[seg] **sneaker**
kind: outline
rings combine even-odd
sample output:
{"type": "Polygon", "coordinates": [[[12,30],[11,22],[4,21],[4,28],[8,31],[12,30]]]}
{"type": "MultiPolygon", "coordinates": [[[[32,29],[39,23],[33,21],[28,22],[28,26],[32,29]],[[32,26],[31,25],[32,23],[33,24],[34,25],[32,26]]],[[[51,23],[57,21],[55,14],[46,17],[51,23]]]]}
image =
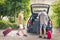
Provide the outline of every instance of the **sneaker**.
{"type": "Polygon", "coordinates": [[[27,35],[25,33],[23,36],[27,37],[27,35]]]}
{"type": "Polygon", "coordinates": [[[47,37],[44,37],[44,39],[47,39],[47,37]]]}
{"type": "Polygon", "coordinates": [[[42,36],[39,36],[39,38],[42,38],[42,36]]]}
{"type": "Polygon", "coordinates": [[[19,33],[15,33],[19,36],[20,36],[19,33]]]}

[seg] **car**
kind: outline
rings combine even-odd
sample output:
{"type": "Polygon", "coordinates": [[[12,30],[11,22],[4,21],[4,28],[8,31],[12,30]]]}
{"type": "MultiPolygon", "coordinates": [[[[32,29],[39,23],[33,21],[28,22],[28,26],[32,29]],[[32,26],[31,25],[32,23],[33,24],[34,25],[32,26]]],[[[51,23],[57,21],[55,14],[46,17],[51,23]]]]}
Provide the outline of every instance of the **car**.
{"type": "MultiPolygon", "coordinates": [[[[27,32],[30,33],[35,33],[39,34],[40,30],[40,20],[38,19],[37,21],[36,18],[38,15],[38,13],[43,11],[44,13],[44,9],[47,14],[48,14],[50,6],[47,4],[32,4],[31,7],[31,12],[32,14],[28,20],[27,25],[27,32]]],[[[48,17],[49,21],[48,19],[48,24],[46,28],[46,30],[47,32],[49,28],[52,33],[52,22],[49,16],[48,17]]],[[[42,33],[43,31],[44,26],[43,24],[42,33]]]]}

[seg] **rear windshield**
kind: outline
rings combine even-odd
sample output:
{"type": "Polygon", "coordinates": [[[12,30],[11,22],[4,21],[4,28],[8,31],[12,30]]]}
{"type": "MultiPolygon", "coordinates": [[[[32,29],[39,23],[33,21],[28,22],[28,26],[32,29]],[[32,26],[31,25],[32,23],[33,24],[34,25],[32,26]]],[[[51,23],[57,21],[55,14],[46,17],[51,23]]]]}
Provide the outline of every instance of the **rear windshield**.
{"type": "Polygon", "coordinates": [[[38,13],[44,10],[47,12],[47,9],[45,8],[31,8],[33,9],[33,13],[38,13]]]}
{"type": "Polygon", "coordinates": [[[48,13],[46,14],[48,14],[50,6],[47,4],[32,4],[31,7],[32,13],[38,13],[44,10],[48,13]]]}

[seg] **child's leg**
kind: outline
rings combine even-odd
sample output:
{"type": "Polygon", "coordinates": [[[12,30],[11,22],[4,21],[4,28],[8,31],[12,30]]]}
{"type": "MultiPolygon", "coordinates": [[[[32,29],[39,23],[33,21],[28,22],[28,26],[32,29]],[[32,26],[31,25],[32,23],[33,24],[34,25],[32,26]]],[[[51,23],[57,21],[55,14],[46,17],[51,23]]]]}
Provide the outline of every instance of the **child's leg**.
{"type": "Polygon", "coordinates": [[[42,36],[42,28],[40,28],[40,36],[42,36]]]}
{"type": "Polygon", "coordinates": [[[44,37],[46,37],[46,28],[44,28],[44,37]]]}
{"type": "Polygon", "coordinates": [[[23,25],[21,24],[20,28],[21,30],[20,31],[22,32],[23,36],[28,36],[24,33],[23,29],[23,25]]]}
{"type": "Polygon", "coordinates": [[[17,33],[21,32],[20,31],[20,23],[18,27],[18,32],[17,33]]]}
{"type": "Polygon", "coordinates": [[[23,29],[22,28],[21,31],[23,35],[24,33],[23,29]]]}
{"type": "Polygon", "coordinates": [[[46,25],[44,23],[44,37],[46,37],[46,25]]]}
{"type": "Polygon", "coordinates": [[[19,34],[20,30],[20,26],[19,24],[18,31],[16,34],[19,36],[21,36],[19,34]]]}
{"type": "Polygon", "coordinates": [[[20,29],[21,28],[19,28],[17,33],[16,33],[19,37],[20,35],[19,36],[20,29]]]}
{"type": "Polygon", "coordinates": [[[42,23],[40,26],[40,36],[42,36],[42,23]]]}

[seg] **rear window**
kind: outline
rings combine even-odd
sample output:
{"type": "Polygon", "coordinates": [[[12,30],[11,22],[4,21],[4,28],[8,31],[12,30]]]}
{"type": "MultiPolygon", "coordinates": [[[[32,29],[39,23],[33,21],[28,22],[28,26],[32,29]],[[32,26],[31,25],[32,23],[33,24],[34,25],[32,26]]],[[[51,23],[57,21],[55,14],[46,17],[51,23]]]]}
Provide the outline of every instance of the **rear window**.
{"type": "Polygon", "coordinates": [[[44,10],[48,13],[46,14],[48,14],[50,6],[47,4],[33,4],[32,3],[31,8],[32,13],[38,13],[44,10]]]}
{"type": "Polygon", "coordinates": [[[47,12],[47,9],[45,8],[31,8],[33,9],[33,13],[38,13],[44,10],[47,12]]]}

